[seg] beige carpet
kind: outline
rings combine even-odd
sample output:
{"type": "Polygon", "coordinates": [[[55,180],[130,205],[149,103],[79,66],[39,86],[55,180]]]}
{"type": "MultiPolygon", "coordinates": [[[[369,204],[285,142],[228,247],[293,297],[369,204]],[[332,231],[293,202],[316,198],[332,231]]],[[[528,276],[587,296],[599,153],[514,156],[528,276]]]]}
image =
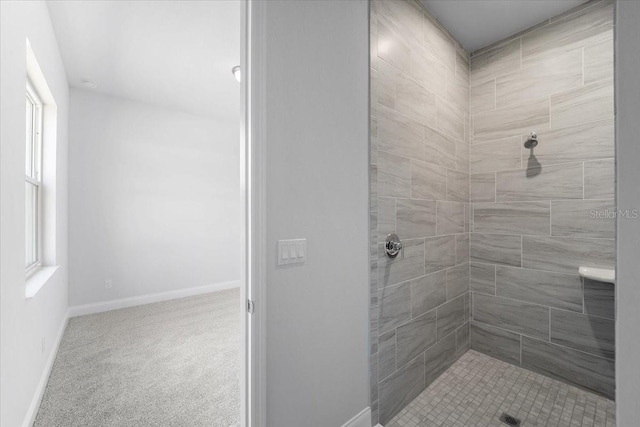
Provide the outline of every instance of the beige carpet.
{"type": "Polygon", "coordinates": [[[148,426],[162,427],[239,426],[239,373],[240,315],[239,289],[234,289],[192,297],[74,318],[69,321],[34,425],[39,427],[148,426]]]}

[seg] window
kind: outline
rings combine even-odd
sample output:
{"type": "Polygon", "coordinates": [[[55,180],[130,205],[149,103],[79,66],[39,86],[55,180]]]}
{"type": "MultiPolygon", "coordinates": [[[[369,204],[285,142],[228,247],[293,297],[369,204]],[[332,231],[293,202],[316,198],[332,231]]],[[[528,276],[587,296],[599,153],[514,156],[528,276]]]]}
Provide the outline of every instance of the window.
{"type": "Polygon", "coordinates": [[[42,127],[43,105],[40,97],[29,81],[27,81],[26,92],[26,140],[25,189],[25,264],[27,275],[39,267],[41,263],[41,232],[42,164],[41,158],[42,148],[42,127]]]}

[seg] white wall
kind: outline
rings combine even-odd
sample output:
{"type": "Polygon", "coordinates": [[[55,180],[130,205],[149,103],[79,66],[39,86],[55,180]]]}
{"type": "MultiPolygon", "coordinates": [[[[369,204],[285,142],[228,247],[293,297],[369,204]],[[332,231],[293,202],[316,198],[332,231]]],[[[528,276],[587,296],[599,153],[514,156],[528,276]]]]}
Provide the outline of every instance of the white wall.
{"type": "Polygon", "coordinates": [[[239,121],[220,122],[207,118],[77,89],[71,89],[69,133],[70,241],[70,305],[74,306],[240,280],[240,209],[239,156],[240,150],[239,121]],[[104,282],[112,279],[112,289],[106,289],[104,282]]]}
{"type": "MultiPolygon", "coordinates": [[[[640,68],[640,25],[640,2],[623,0],[616,3],[616,101],[617,117],[616,121],[617,197],[618,210],[640,210],[640,170],[638,166],[640,159],[640,146],[637,139],[640,134],[640,82],[638,75],[640,68]]],[[[640,219],[631,219],[619,218],[617,222],[617,277],[616,292],[617,312],[616,335],[616,383],[617,423],[620,427],[637,425],[640,417],[640,367],[638,363],[640,352],[640,341],[638,331],[640,323],[640,265],[638,261],[640,254],[640,219]]]]}
{"type": "Polygon", "coordinates": [[[0,6],[1,23],[0,38],[1,114],[0,183],[0,286],[1,346],[0,355],[0,425],[8,427],[21,426],[26,420],[30,405],[36,405],[37,390],[41,387],[56,343],[66,319],[67,307],[67,136],[68,86],[62,62],[45,3],[40,1],[12,2],[1,1],[0,6]],[[25,118],[24,113],[26,66],[26,38],[28,38],[57,105],[57,123],[56,230],[56,262],[60,267],[33,299],[25,300],[24,246],[25,242],[24,209],[25,118]],[[43,336],[45,341],[45,351],[40,350],[43,336]]]}
{"type": "Polygon", "coordinates": [[[368,253],[368,6],[366,1],[271,1],[260,4],[265,8],[266,86],[266,138],[267,270],[266,426],[340,426],[368,406],[368,253]],[[290,238],[307,238],[307,260],[305,265],[276,266],[276,241],[290,238]]]}

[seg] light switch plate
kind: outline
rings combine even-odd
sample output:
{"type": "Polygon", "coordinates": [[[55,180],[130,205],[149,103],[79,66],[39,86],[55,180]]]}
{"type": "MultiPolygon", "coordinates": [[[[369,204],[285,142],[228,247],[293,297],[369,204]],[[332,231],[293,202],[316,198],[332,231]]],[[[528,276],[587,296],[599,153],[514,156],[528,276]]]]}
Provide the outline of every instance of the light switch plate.
{"type": "Polygon", "coordinates": [[[306,239],[291,239],[289,240],[279,240],[277,245],[278,255],[278,265],[283,265],[303,263],[306,261],[306,239]]]}

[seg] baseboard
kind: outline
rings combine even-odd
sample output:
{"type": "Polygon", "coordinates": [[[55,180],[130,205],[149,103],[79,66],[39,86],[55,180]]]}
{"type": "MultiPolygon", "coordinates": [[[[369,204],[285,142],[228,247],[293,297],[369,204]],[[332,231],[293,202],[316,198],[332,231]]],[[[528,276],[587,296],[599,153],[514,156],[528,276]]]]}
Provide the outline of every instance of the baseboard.
{"type": "Polygon", "coordinates": [[[371,412],[370,407],[367,407],[351,419],[345,423],[342,427],[371,427],[371,412]]]}
{"type": "Polygon", "coordinates": [[[69,317],[75,317],[84,315],[93,314],[124,308],[132,307],[146,304],[171,300],[176,299],[240,287],[240,281],[231,281],[227,282],[222,282],[204,286],[158,293],[107,301],[70,307],[69,312],[69,317]]]}
{"type": "Polygon", "coordinates": [[[51,371],[57,355],[69,318],[69,310],[67,310],[65,317],[55,339],[54,345],[52,347],[43,370],[40,380],[35,391],[34,396],[26,414],[23,427],[31,427],[33,424],[37,415],[51,371]]]}

